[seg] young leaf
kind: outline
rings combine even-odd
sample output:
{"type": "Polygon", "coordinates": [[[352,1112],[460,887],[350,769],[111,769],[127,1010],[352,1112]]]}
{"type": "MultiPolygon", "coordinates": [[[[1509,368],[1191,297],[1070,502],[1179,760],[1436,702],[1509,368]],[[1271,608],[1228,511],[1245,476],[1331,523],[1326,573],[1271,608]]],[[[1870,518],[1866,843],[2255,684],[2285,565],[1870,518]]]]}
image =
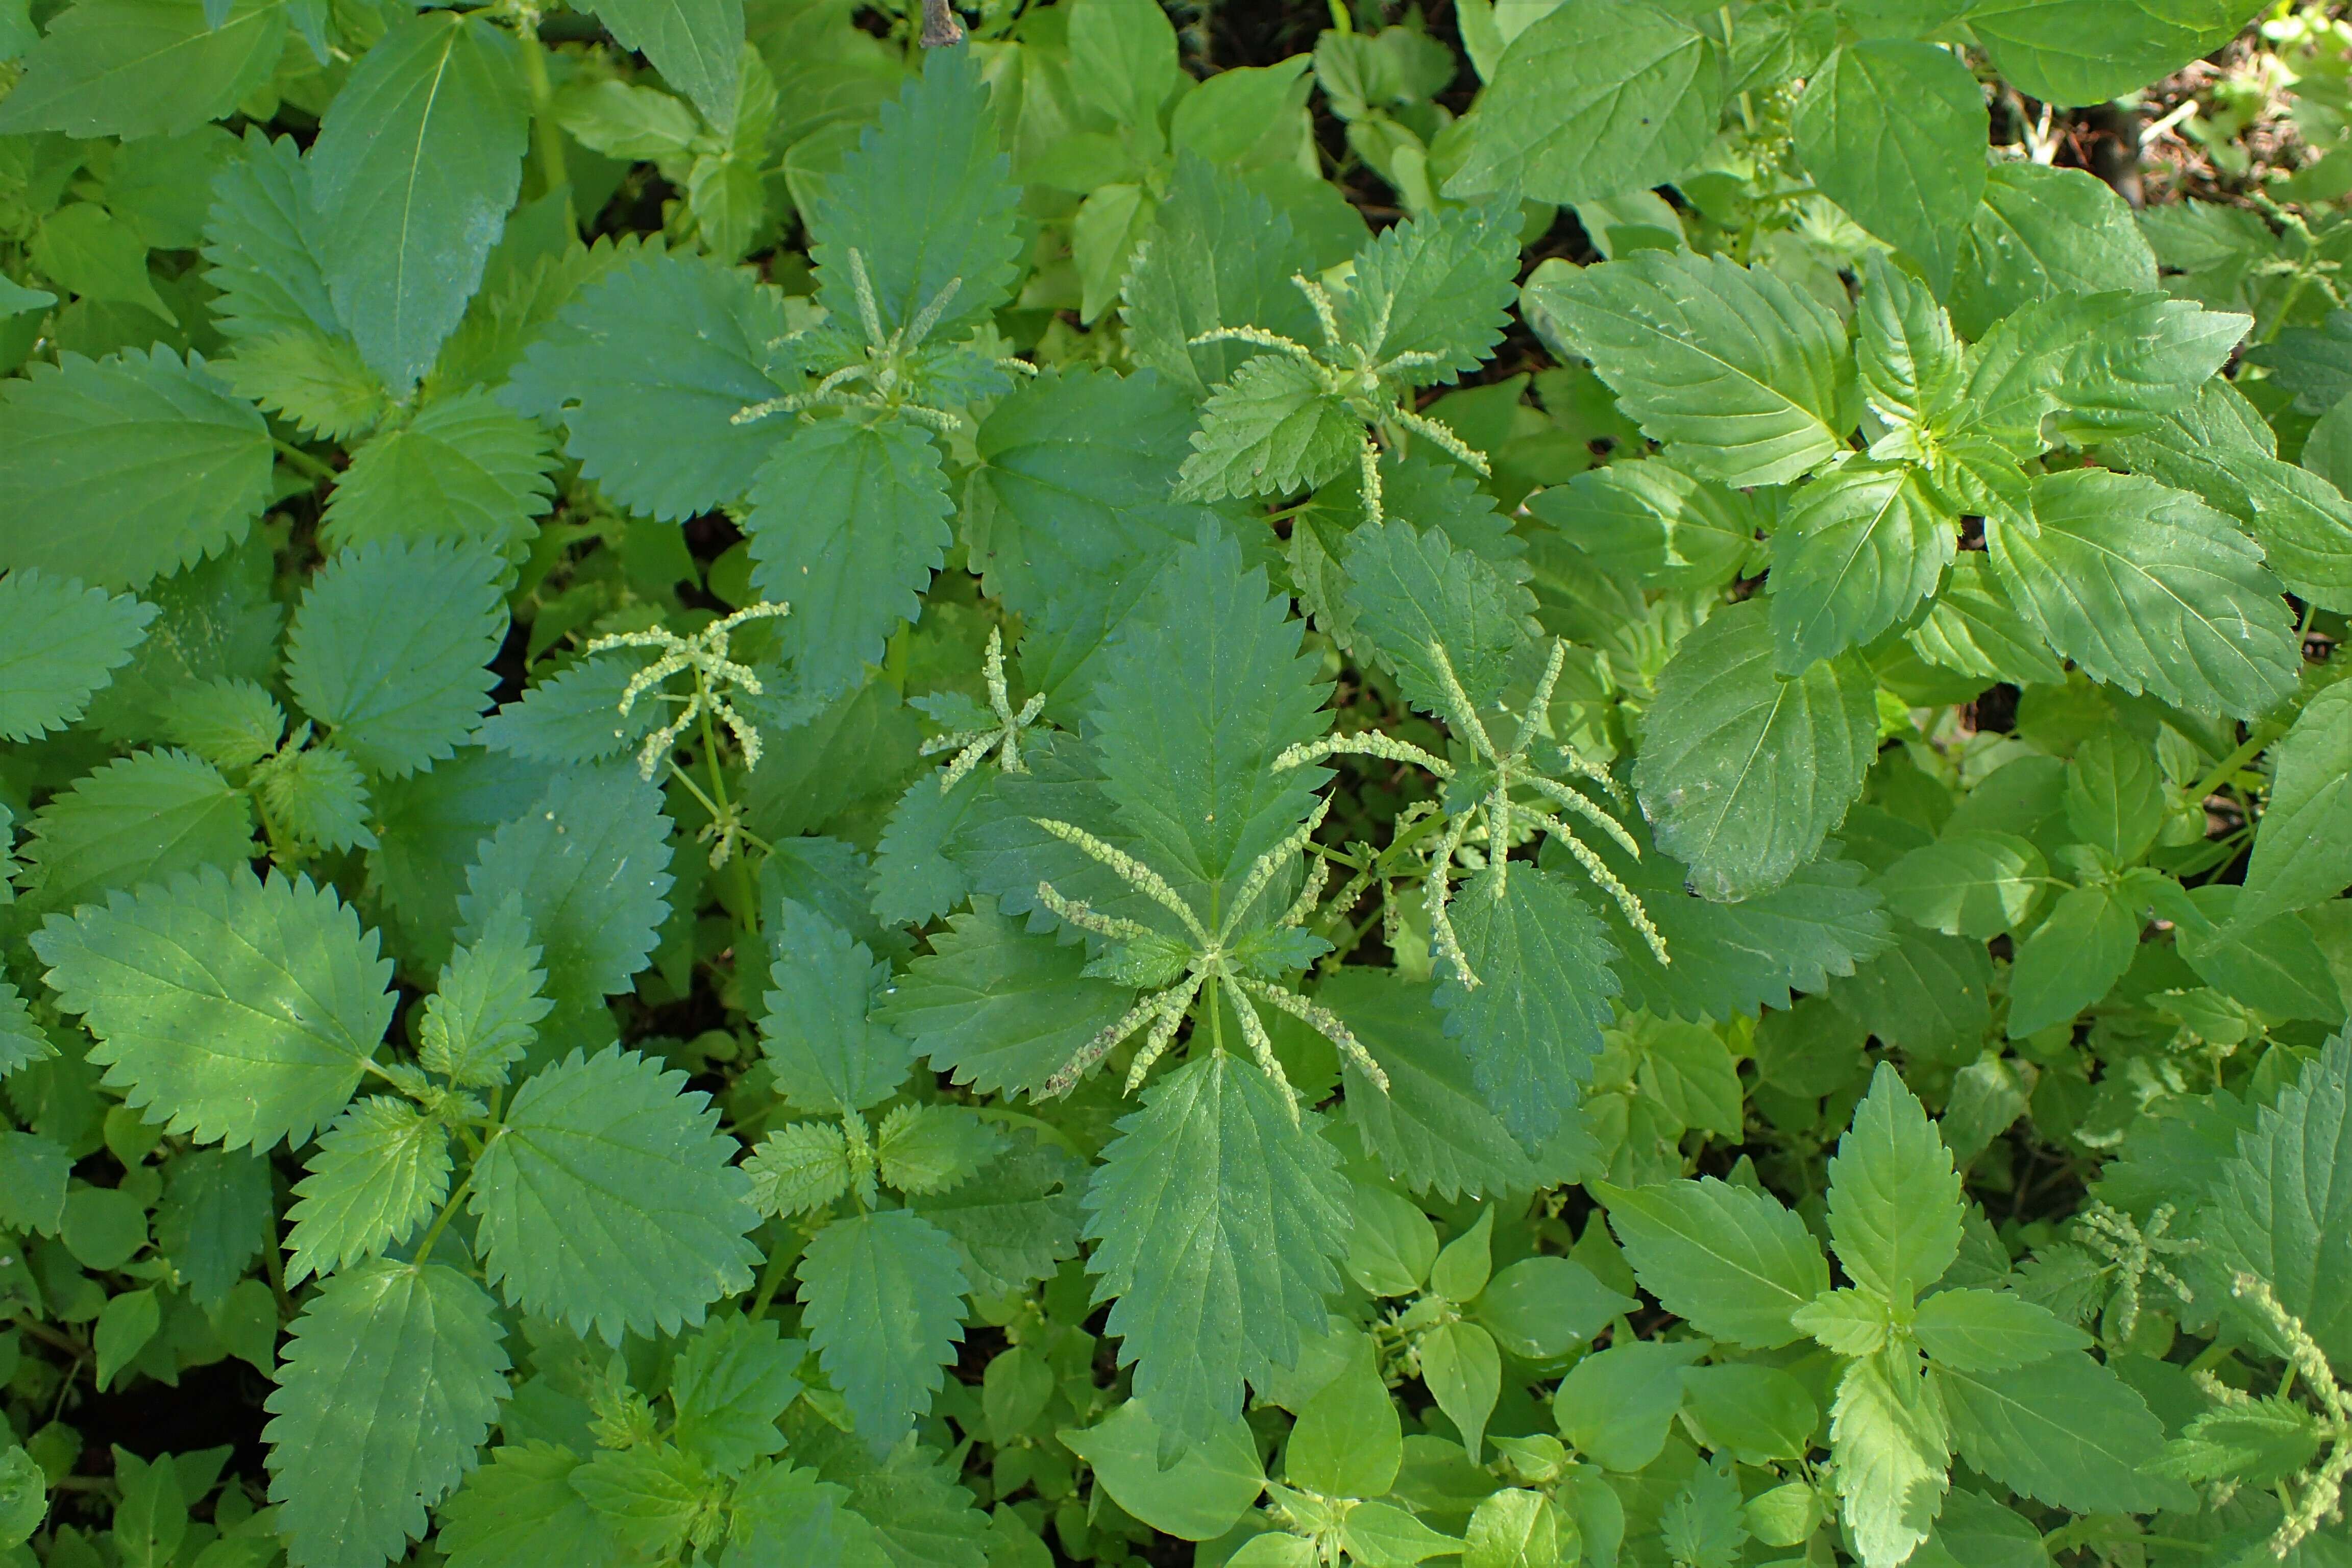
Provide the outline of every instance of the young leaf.
{"type": "Polygon", "coordinates": [[[793,900],[785,900],[769,938],[772,956],[761,1029],[762,1049],[774,1074],[777,1092],[802,1112],[835,1115],[866,1109],[889,1098],[906,1079],[911,1052],[907,1039],[868,1015],[887,984],[888,969],[839,926],[793,900]]]}
{"type": "Polygon", "coordinates": [[[311,196],[310,174],[292,137],[271,140],[257,127],[247,127],[238,153],[214,178],[204,235],[205,279],[220,293],[212,309],[223,335],[239,342],[283,332],[306,332],[326,341],[340,338],[343,330],[331,296],[321,258],[325,238],[311,196]]]}
{"type": "Polygon", "coordinates": [[[700,1322],[708,1302],[750,1287],[756,1250],[745,1237],[757,1220],[747,1177],[732,1166],[735,1141],[717,1131],[718,1115],[701,1092],[681,1092],[686,1076],[612,1047],[584,1060],[578,1051],[525,1082],[474,1168],[470,1210],[477,1219],[488,1278],[512,1303],[618,1343],[625,1331],[647,1334],[700,1322]]]}
{"type": "Polygon", "coordinates": [[[309,715],[332,727],[336,742],[375,773],[402,776],[450,755],[478,727],[495,678],[488,667],[507,628],[494,560],[482,549],[387,542],[347,550],[320,570],[296,615],[288,643],[289,685],[309,715]]]}
{"type": "Polygon", "coordinates": [[[434,994],[427,1000],[416,1032],[420,1064],[461,1087],[486,1087],[505,1081],[509,1068],[526,1053],[536,1037],[534,1027],[552,1007],[543,992],[546,975],[517,903],[494,911],[478,935],[442,967],[434,994]]]}
{"type": "Polygon", "coordinates": [[[537,520],[551,503],[550,471],[557,465],[544,432],[476,391],[430,403],[404,427],[380,435],[362,447],[331,495],[322,532],[338,550],[379,540],[447,541],[463,549],[482,546],[513,563],[525,554],[537,520]]]}
{"type": "Polygon", "coordinates": [[[1830,1165],[1829,1225],[1833,1245],[1848,1276],[1891,1300],[1903,1303],[1940,1279],[1958,1255],[1963,1213],[1959,1182],[1949,1153],[1920,1103],[1890,1065],[1882,1061],[1830,1165]]]}
{"type": "Polygon", "coordinates": [[[862,1213],[830,1224],[811,1241],[796,1269],[807,1332],[827,1373],[843,1395],[857,1431],[877,1456],[888,1452],[929,1406],[961,1337],[967,1282],[947,1234],[908,1210],[862,1213]]]}
{"type": "Polygon", "coordinates": [[[374,1096],[351,1106],[321,1137],[290,1208],[287,1279],[290,1288],[315,1273],[324,1275],[403,1242],[436,1210],[447,1194],[451,1166],[446,1130],[406,1101],[391,1096],[374,1096]]]}
{"type": "Polygon", "coordinates": [[[1955,522],[1915,466],[1880,467],[1857,461],[1799,490],[1776,538],[1769,602],[1775,644],[1775,670],[1783,675],[1801,675],[1815,662],[1872,640],[1909,616],[1920,600],[1934,595],[1958,547],[1955,522]]]}
{"type": "Polygon", "coordinates": [[[0,579],[0,739],[23,742],[64,727],[80,716],[93,692],[107,684],[113,670],[128,660],[156,613],[155,607],[129,596],[43,575],[37,569],[25,569],[0,579]]]}
{"type": "Polygon", "coordinates": [[[327,110],[308,157],[331,299],[368,362],[394,393],[404,395],[422,377],[481,280],[485,262],[520,186],[528,119],[513,40],[476,17],[441,10],[401,19],[362,56],[327,110]]]}
{"type": "Polygon", "coordinates": [[[1661,849],[1689,865],[1695,889],[1712,900],[1737,900],[1775,889],[1816,854],[1858,794],[1877,744],[1874,681],[1852,654],[1821,663],[1793,679],[1778,675],[1766,607],[1752,601],[1720,610],[1686,637],[1660,677],[1633,777],[1661,849]]]}
{"type": "Polygon", "coordinates": [[[1319,1322],[1326,1296],[1337,1288],[1349,1223],[1346,1181],[1312,1111],[1294,1114],[1277,1086],[1247,1059],[1216,1051],[1185,1064],[1145,1089],[1143,1109],[1123,1119],[1086,1196],[1098,1301],[1115,1298],[1108,1331],[1121,1339],[1120,1363],[1136,1366],[1135,1384],[1167,1433],[1203,1439],[1239,1415],[1244,1378],[1257,1384],[1297,1362],[1303,1323],[1319,1322]]]}
{"type": "Polygon", "coordinates": [[[275,1390],[268,1398],[272,1500],[292,1559],[309,1568],[375,1568],[426,1532],[427,1512],[473,1465],[508,1387],[509,1363],[492,1301],[478,1284],[448,1266],[382,1261],[333,1277],[290,1327],[275,1390]]]}
{"type": "Polygon", "coordinates": [[[1327,389],[1316,367],[1290,355],[1270,352],[1245,362],[1214,390],[1201,410],[1201,430],[1192,437],[1193,454],[1183,461],[1179,499],[1213,500],[1226,497],[1286,496],[1329,482],[1357,463],[1364,440],[1361,419],[1327,389]]]}
{"type": "Polygon", "coordinates": [[[1602,1194],[1614,1229],[1642,1285],[1672,1311],[1706,1333],[1759,1349],[1773,1349],[1802,1337],[1788,1314],[1830,1288],[1826,1258],[1799,1216],[1765,1195],[1708,1178],[1627,1190],[1609,1189],[1602,1194]]]}
{"type": "Polygon", "coordinates": [[[1429,213],[1387,228],[1358,253],[1347,289],[1339,296],[1337,317],[1343,337],[1382,363],[1402,355],[1427,356],[1407,373],[1412,384],[1449,384],[1489,356],[1501,341],[1517,269],[1520,216],[1516,204],[1494,204],[1484,207],[1429,213]]]}
{"type": "Polygon", "coordinates": [[[1928,1534],[1948,1489],[1949,1441],[1945,1421],[1929,1388],[1906,1367],[1894,1382],[1878,1358],[1848,1362],[1832,1411],[1831,1442],[1843,1517],[1864,1568],[1891,1568],[1906,1561],[1928,1534]]]}
{"type": "Polygon", "coordinates": [[[2352,1034],[2338,1034],[2271,1106],[2259,1108],[2254,1130],[2239,1134],[2236,1156],[2222,1166],[2214,1184],[2202,1234],[2223,1277],[2243,1270],[2268,1282],[2282,1305],[2338,1365],[2352,1364],[2352,1193],[2341,1178],[2352,1146],[2352,1110],[2347,1110],[2347,1081],[2352,1079],[2352,1034]]]}
{"type": "Polygon", "coordinates": [[[83,1015],[100,1041],[89,1054],[133,1108],[151,1108],[171,1131],[231,1147],[268,1146],[282,1137],[297,1147],[339,1111],[357,1087],[393,1014],[392,963],[332,891],[299,876],[259,882],[242,866],[227,874],[214,867],[82,908],[72,919],[54,914],[30,940],[63,1010],[83,1015]],[[267,1010],[253,1005],[257,995],[277,999],[267,1010]]]}

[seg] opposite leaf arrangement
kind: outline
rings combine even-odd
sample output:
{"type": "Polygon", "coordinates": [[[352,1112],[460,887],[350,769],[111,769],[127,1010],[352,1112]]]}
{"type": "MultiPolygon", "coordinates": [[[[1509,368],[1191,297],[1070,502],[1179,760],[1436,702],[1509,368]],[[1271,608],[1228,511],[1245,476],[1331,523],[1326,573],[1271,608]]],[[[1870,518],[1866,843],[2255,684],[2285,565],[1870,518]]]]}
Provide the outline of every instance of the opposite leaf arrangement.
{"type": "Polygon", "coordinates": [[[2352,323],[2336,281],[2352,228],[2328,204],[2129,205],[2052,154],[2049,113],[2130,93],[2236,35],[2230,0],[1591,0],[1334,5],[1311,54],[1211,68],[1238,34],[1142,0],[633,0],[421,9],[373,0],[0,0],[0,1528],[6,1567],[1045,1568],[1055,1563],[1589,1568],[2336,1568],[2352,1558],[2352,691],[2335,650],[2352,609],[2352,323]]]}

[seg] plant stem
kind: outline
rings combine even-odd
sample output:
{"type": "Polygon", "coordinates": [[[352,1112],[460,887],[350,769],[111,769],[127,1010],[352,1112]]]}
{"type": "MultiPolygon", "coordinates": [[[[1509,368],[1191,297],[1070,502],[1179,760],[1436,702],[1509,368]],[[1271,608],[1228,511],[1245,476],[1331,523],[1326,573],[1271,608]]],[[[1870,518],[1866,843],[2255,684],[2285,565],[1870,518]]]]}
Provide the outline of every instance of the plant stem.
{"type": "Polygon", "coordinates": [[[450,1194],[419,1247],[414,1259],[414,1265],[420,1267],[427,1260],[437,1239],[451,1220],[458,1206],[469,1191],[472,1174],[471,1170],[450,1194]]]}
{"type": "Polygon", "coordinates": [[[316,482],[333,483],[339,479],[338,471],[320,459],[285,440],[272,437],[272,445],[289,464],[316,482]]]}
{"type": "Polygon", "coordinates": [[[553,118],[551,84],[546,64],[545,49],[538,36],[535,16],[527,13],[519,22],[524,78],[531,100],[534,141],[541,175],[549,192],[563,191],[567,228],[576,232],[577,223],[560,128],[553,118]]]}
{"type": "Polygon", "coordinates": [[[2286,724],[2270,721],[2256,727],[2247,739],[2192,787],[2188,798],[2200,802],[2216,792],[2232,775],[2285,731],[2286,724]]]}
{"type": "MultiPolygon", "coordinates": [[[[759,910],[757,892],[751,882],[746,862],[739,853],[730,858],[729,871],[735,887],[739,906],[735,911],[742,952],[755,952],[757,947],[759,910]]],[[[707,705],[698,719],[704,744],[704,760],[717,804],[714,820],[719,824],[719,832],[728,832],[734,817],[724,785],[714,727],[707,705]]]]}

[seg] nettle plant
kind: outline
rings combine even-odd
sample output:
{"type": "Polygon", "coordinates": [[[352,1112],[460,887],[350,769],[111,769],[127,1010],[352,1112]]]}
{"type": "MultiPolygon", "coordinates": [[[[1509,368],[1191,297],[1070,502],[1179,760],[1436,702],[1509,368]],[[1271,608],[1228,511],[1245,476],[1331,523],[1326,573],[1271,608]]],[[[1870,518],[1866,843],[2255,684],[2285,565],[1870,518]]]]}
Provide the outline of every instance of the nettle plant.
{"type": "MultiPolygon", "coordinates": [[[[2130,205],[2085,171],[2053,166],[2057,111],[2124,96],[2233,37],[2245,0],[1461,1],[1283,9],[1310,54],[1232,65],[1243,5],[715,0],[554,6],[48,0],[0,12],[0,1564],[459,1568],[1040,1568],[1056,1563],[1476,1568],[2330,1567],[2352,1552],[2352,690],[2334,653],[2352,603],[2352,384],[2339,276],[2352,228],[2328,202],[2130,205]]],[[[2325,17],[2281,15],[2308,78],[2341,80],[2325,17]]]]}

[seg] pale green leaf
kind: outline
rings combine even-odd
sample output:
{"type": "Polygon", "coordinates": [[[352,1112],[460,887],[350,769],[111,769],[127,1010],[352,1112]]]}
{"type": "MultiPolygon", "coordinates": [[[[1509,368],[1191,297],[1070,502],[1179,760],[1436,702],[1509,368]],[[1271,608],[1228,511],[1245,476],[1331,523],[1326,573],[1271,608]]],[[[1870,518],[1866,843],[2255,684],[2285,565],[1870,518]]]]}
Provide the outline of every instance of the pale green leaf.
{"type": "Polygon", "coordinates": [[[62,10],[22,63],[25,74],[0,105],[0,135],[58,131],[76,137],[175,135],[227,114],[246,95],[267,81],[278,61],[286,34],[286,7],[273,0],[237,0],[215,26],[212,7],[202,0],[82,0],[62,10]]]}
{"type": "Polygon", "coordinates": [[[1390,226],[1357,254],[1348,286],[1338,296],[1336,315],[1343,338],[1383,363],[1403,355],[1428,356],[1429,361],[1397,372],[1412,386],[1452,382],[1489,356],[1501,341],[1518,269],[1520,216],[1517,204],[1495,204],[1481,207],[1434,211],[1390,226]]]}
{"type": "Polygon", "coordinates": [[[557,465],[543,430],[492,402],[487,394],[474,392],[432,402],[402,428],[379,435],[362,446],[331,494],[322,527],[325,539],[337,549],[388,539],[483,547],[512,563],[520,561],[553,497],[551,472],[557,465]]]}
{"type": "Polygon", "coordinates": [[[824,1210],[848,1193],[852,1179],[845,1135],[838,1124],[811,1122],[788,1125],[772,1131],[741,1166],[751,1181],[753,1203],[764,1214],[793,1215],[824,1210]]]}
{"type": "Polygon", "coordinates": [[[2105,996],[2127,968],[2139,941],[2140,921],[2116,889],[2090,884],[2063,893],[2018,949],[2011,977],[2010,1037],[2020,1038],[2073,1017],[2105,996]]]}
{"type": "Polygon", "coordinates": [[[451,1165],[446,1130],[402,1099],[375,1095],[351,1106],[320,1139],[289,1214],[287,1277],[289,1287],[373,1256],[405,1239],[436,1210],[447,1194],[451,1165]]]}
{"type": "Polygon", "coordinates": [[[1973,1288],[1943,1290],[1921,1301],[1912,1329],[1935,1364],[1968,1372],[1998,1372],[2038,1362],[2056,1353],[2089,1348],[2089,1337],[2037,1304],[2015,1295],[1973,1288]]]}
{"type": "Polygon", "coordinates": [[[1900,1384],[1891,1380],[1879,1359],[1848,1362],[1832,1406],[1831,1440],[1843,1518],[1864,1568],[1891,1568],[1906,1561],[1928,1535],[1948,1487],[1949,1440],[1941,1411],[1916,1373],[1905,1368],[1900,1384]]]}
{"type": "Polygon", "coordinates": [[[427,1069],[446,1076],[459,1087],[483,1087],[504,1082],[510,1066],[524,1056],[535,1038],[535,1026],[552,1006],[543,993],[546,978],[540,947],[532,941],[518,902],[493,911],[478,935],[441,968],[434,995],[427,999],[416,1030],[418,1059],[427,1069]]]}
{"type": "Polygon", "coordinates": [[[290,327],[241,342],[235,358],[215,363],[214,369],[235,392],[289,421],[308,435],[341,442],[372,428],[390,408],[391,403],[376,373],[360,356],[356,344],[345,337],[325,335],[307,327],[290,327]]]}
{"type": "Polygon", "coordinates": [[[330,341],[342,334],[320,258],[325,239],[310,196],[310,174],[290,136],[271,141],[258,127],[248,127],[237,156],[215,176],[205,232],[205,280],[220,292],[211,307],[223,335],[239,342],[283,331],[310,332],[330,341]]]}
{"type": "Polygon", "coordinates": [[[27,824],[24,902],[29,910],[66,910],[116,888],[157,881],[202,866],[234,866],[251,858],[253,823],[247,799],[210,765],[181,752],[143,751],[105,764],[50,798],[27,824]]]}
{"type": "Polygon", "coordinates": [[[1987,829],[1963,829],[1903,854],[1875,883],[1892,910],[1922,926],[1948,934],[1985,940],[2021,925],[2034,907],[2049,868],[2040,851],[2027,838],[1987,829]]]}
{"type": "Polygon", "coordinates": [[[2180,1483],[2153,1477],[2144,1468],[2160,1454],[2164,1427],[2136,1392],[2112,1371],[2080,1352],[2065,1352],[2008,1371],[1975,1373],[1940,1367],[1935,1375],[1949,1416],[1953,1443],[1969,1466],[2029,1498],[2078,1512],[2146,1512],[2194,1507],[2191,1495],[2180,1483]]]}
{"type": "Polygon", "coordinates": [[[534,1568],[550,1559],[580,1568],[612,1568],[619,1561],[620,1544],[571,1481],[583,1462],[570,1450],[543,1440],[499,1447],[438,1510],[436,1545],[453,1568],[534,1568]]]}
{"type": "Polygon", "coordinates": [[[1799,1216],[1766,1195],[1710,1178],[1603,1193],[1610,1220],[1643,1289],[1702,1332],[1759,1349],[1776,1348],[1801,1337],[1789,1314],[1830,1287],[1826,1258],[1799,1216]]]}
{"type": "Polygon", "coordinates": [[[37,569],[24,569],[0,579],[0,739],[23,742],[69,724],[81,714],[92,693],[109,682],[113,670],[129,659],[156,613],[154,607],[125,595],[111,595],[72,580],[46,577],[37,569]]]}
{"type": "Polygon", "coordinates": [[[1906,1302],[1942,1277],[1958,1255],[1963,1215],[1959,1181],[1950,1156],[1919,1101],[1889,1064],[1882,1061],[1829,1166],[1828,1226],[1840,1261],[1850,1277],[1893,1301],[1906,1302]]]}
{"type": "Polygon", "coordinates": [[[1131,1398],[1118,1405],[1092,1428],[1057,1433],[1062,1444],[1088,1463],[1097,1481],[1120,1507],[1152,1528],[1188,1541],[1211,1541],[1234,1527],[1264,1490],[1265,1478],[1253,1432],[1236,1419],[1206,1441],[1188,1446],[1171,1467],[1160,1466],[1159,1426],[1143,1402],[1131,1398]]]}
{"type": "Polygon", "coordinates": [[[1266,353],[1244,363],[1213,391],[1201,410],[1201,428],[1192,440],[1196,451],[1182,463],[1181,497],[1186,500],[1285,496],[1328,483],[1356,464],[1365,438],[1359,416],[1326,388],[1318,368],[1287,353],[1266,353]]]}
{"type": "Polygon", "coordinates": [[[1872,39],[1839,49],[1808,81],[1792,121],[1797,154],[1819,188],[1866,228],[1916,260],[1938,291],[1949,284],[1959,250],[1986,187],[1989,118],[1981,89],[1958,55],[1925,43],[1872,39]]]}
{"type": "Polygon", "coordinates": [[[1528,499],[1528,510],[1553,527],[1604,569],[1632,576],[1649,588],[1713,587],[1731,580],[1753,551],[1760,520],[1746,493],[1690,476],[1663,459],[1608,464],[1576,476],[1568,484],[1541,490],[1528,499]]]}

